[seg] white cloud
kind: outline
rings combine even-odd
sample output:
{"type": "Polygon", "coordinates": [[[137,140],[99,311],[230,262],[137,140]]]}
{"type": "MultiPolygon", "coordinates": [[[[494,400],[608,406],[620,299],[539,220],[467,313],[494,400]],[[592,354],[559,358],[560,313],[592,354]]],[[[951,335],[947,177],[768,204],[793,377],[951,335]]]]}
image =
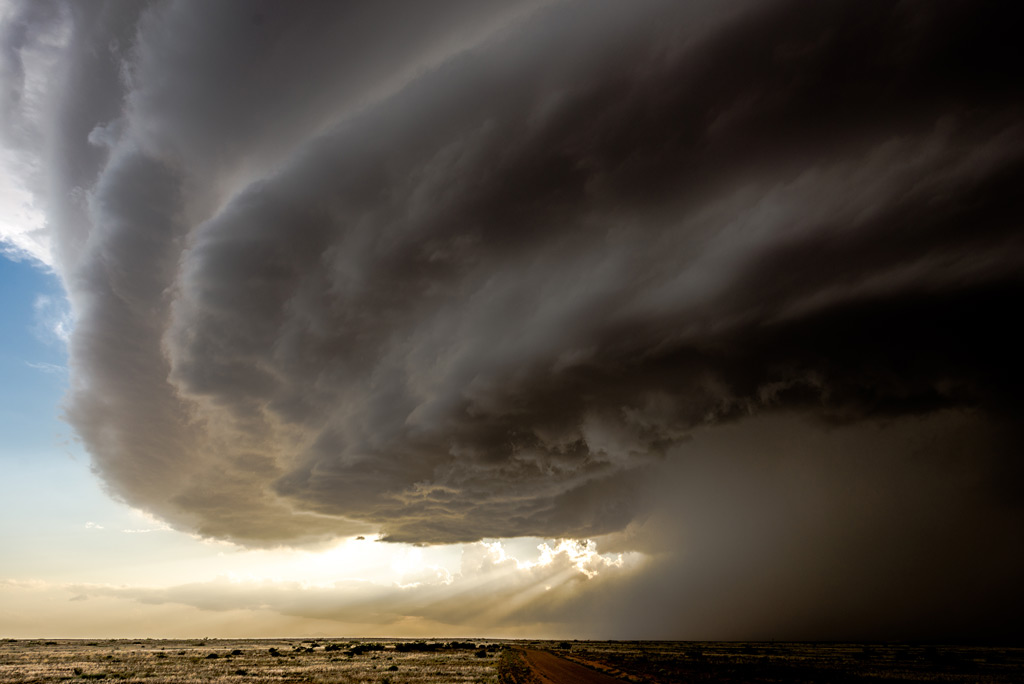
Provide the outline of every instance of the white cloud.
{"type": "Polygon", "coordinates": [[[0,253],[9,259],[34,261],[48,268],[53,266],[53,259],[51,239],[46,229],[45,213],[39,209],[32,194],[15,182],[19,172],[6,161],[7,154],[0,158],[0,253]]]}
{"type": "Polygon", "coordinates": [[[67,372],[66,366],[44,362],[37,362],[25,361],[27,366],[45,373],[52,374],[63,374],[67,372]]]}
{"type": "Polygon", "coordinates": [[[4,48],[0,55],[0,84],[6,96],[0,110],[0,139],[4,143],[0,158],[0,253],[9,258],[32,260],[48,268],[54,267],[53,243],[47,225],[45,208],[42,199],[47,185],[43,169],[48,134],[44,130],[55,102],[60,94],[59,84],[60,61],[72,31],[71,13],[68,7],[53,3],[31,2],[9,2],[0,10],[0,39],[4,48]]]}
{"type": "Polygon", "coordinates": [[[38,340],[48,344],[57,344],[64,347],[69,342],[74,325],[74,321],[70,304],[66,298],[52,295],[41,294],[36,297],[33,305],[34,315],[33,331],[38,340]]]}

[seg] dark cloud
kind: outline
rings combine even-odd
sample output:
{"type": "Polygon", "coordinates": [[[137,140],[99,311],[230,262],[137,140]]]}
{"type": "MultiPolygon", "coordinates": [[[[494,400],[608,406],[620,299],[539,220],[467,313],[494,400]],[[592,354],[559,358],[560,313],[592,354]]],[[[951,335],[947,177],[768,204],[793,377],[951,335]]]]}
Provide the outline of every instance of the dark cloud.
{"type": "MultiPolygon", "coordinates": [[[[895,426],[889,436],[923,432],[949,416],[978,415],[979,456],[970,476],[994,468],[1005,476],[981,478],[1006,504],[1006,520],[1020,521],[1018,430],[1021,337],[1012,318],[1022,294],[1021,183],[1024,178],[1017,8],[996,2],[650,2],[436,3],[418,10],[403,3],[178,3],[77,5],[61,14],[70,26],[46,124],[53,128],[51,215],[60,265],[77,313],[68,413],[113,494],[187,529],[248,544],[301,543],[378,528],[392,541],[438,543],[524,535],[578,537],[620,533],[661,515],[671,496],[651,492],[686,481],[684,454],[696,430],[751,430],[752,416],[801,414],[822,424],[872,430],[879,421],[895,426]]],[[[915,512],[946,503],[976,522],[991,519],[946,490],[927,489],[915,512]]],[[[866,523],[894,548],[917,528],[887,528],[885,506],[866,523]]],[[[820,459],[853,458],[839,436],[821,442],[820,459]]],[[[749,467],[787,457],[785,445],[759,452],[749,467]]],[[[710,505],[683,510],[686,516],[728,514],[710,505]]],[[[784,516],[769,519],[781,529],[804,530],[784,516]]],[[[842,480],[825,478],[816,491],[836,492],[842,480]]],[[[947,519],[922,513],[922,531],[947,519]]]]}

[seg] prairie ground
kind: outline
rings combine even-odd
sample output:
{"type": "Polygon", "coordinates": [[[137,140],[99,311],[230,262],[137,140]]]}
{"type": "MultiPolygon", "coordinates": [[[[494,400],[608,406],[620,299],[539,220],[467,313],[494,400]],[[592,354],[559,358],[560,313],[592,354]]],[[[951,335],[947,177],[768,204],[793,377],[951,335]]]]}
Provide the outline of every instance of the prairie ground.
{"type": "Polygon", "coordinates": [[[263,683],[292,682],[362,684],[499,684],[524,684],[536,680],[530,672],[502,666],[517,661],[500,657],[504,645],[546,650],[633,684],[674,684],[682,682],[738,682],[850,683],[943,682],[991,684],[1010,684],[1024,681],[1024,652],[1023,648],[870,644],[691,642],[506,641],[476,640],[470,642],[350,639],[292,640],[8,640],[0,641],[0,684],[66,682],[97,680],[157,684],[212,682],[263,683]]]}
{"type": "Polygon", "coordinates": [[[0,683],[39,683],[99,680],[153,684],[169,684],[209,682],[236,682],[250,684],[288,682],[366,684],[489,684],[496,681],[496,642],[476,642],[483,650],[462,644],[460,648],[443,648],[444,641],[431,642],[443,647],[432,650],[402,652],[394,649],[397,643],[415,643],[390,640],[215,640],[7,640],[0,642],[0,683]]]}
{"type": "Polygon", "coordinates": [[[1024,648],[903,644],[730,642],[546,642],[555,653],[635,684],[665,684],[683,682],[716,682],[728,684],[774,682],[827,684],[833,682],[851,683],[944,682],[988,684],[1012,684],[1024,682],[1024,648]]]}

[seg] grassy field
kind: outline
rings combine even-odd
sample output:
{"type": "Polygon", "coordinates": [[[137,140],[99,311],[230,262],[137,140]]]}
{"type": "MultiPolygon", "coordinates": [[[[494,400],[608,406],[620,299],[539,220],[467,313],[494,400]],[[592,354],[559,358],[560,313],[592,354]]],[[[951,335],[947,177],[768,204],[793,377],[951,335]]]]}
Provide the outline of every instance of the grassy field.
{"type": "Polygon", "coordinates": [[[155,683],[244,682],[251,684],[278,682],[404,684],[435,684],[439,682],[458,684],[489,684],[497,681],[496,668],[498,653],[495,642],[474,642],[474,647],[444,648],[445,641],[436,641],[434,650],[398,651],[395,644],[417,644],[413,642],[389,640],[116,640],[102,641],[68,640],[5,640],[0,643],[0,683],[48,682],[72,682],[94,680],[155,683]]]}
{"type": "Polygon", "coordinates": [[[1018,684],[1024,681],[1024,648],[1010,648],[890,644],[786,643],[765,642],[536,642],[550,646],[554,652],[636,684],[664,684],[680,682],[718,682],[730,684],[761,682],[823,683],[838,682],[847,683],[946,682],[988,684],[1018,684]]]}
{"type": "Polygon", "coordinates": [[[0,683],[105,681],[158,683],[207,682],[291,682],[373,684],[517,684],[524,684],[531,678],[513,653],[502,653],[504,644],[546,649],[636,684],[664,684],[684,682],[885,682],[941,682],[1010,684],[1024,681],[1024,649],[903,645],[676,642],[564,642],[542,641],[504,642],[478,640],[474,642],[330,639],[322,640],[0,640],[0,683]]]}

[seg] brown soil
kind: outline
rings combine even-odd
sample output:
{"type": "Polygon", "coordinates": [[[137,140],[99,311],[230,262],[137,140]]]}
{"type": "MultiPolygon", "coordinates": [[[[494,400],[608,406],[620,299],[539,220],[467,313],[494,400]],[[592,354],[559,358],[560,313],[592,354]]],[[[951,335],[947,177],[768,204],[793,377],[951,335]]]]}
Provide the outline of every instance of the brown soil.
{"type": "Polygon", "coordinates": [[[523,649],[526,659],[543,684],[623,684],[623,680],[618,679],[591,669],[548,652],[530,649],[523,649]]]}

